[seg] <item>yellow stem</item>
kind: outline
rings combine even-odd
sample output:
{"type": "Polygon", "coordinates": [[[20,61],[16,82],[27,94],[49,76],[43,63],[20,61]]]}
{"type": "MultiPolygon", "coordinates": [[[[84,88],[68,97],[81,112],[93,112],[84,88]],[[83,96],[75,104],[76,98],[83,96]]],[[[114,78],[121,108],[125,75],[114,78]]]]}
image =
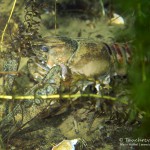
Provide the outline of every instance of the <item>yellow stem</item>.
{"type": "Polygon", "coordinates": [[[56,7],[57,0],[55,0],[55,35],[56,35],[57,23],[57,5],[56,7]]]}
{"type": "Polygon", "coordinates": [[[63,98],[68,99],[72,98],[85,97],[91,97],[98,98],[102,98],[115,101],[116,99],[115,97],[105,96],[105,95],[103,96],[95,94],[75,94],[71,95],[67,94],[63,95],[56,94],[54,95],[41,95],[37,96],[31,95],[19,96],[15,95],[17,96],[5,95],[0,95],[0,99],[9,99],[22,100],[27,99],[34,100],[35,98],[50,99],[52,98],[55,99],[63,98]]]}
{"type": "Polygon", "coordinates": [[[15,5],[17,1],[18,0],[14,0],[14,1],[10,14],[7,22],[2,33],[0,44],[0,51],[2,52],[3,45],[2,47],[3,44],[3,41],[6,30],[12,16],[15,6],[15,5]]]}

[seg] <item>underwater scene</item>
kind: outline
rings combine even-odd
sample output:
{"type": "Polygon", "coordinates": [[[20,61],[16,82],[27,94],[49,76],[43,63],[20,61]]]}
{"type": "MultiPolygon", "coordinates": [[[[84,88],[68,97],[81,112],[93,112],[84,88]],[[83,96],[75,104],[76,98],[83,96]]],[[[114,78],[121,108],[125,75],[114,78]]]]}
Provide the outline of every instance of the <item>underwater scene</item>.
{"type": "Polygon", "coordinates": [[[149,39],[150,27],[149,14],[150,2],[145,0],[128,0],[124,1],[116,0],[0,0],[0,101],[0,150],[131,150],[150,149],[150,98],[149,94],[150,90],[150,49],[149,39]]]}

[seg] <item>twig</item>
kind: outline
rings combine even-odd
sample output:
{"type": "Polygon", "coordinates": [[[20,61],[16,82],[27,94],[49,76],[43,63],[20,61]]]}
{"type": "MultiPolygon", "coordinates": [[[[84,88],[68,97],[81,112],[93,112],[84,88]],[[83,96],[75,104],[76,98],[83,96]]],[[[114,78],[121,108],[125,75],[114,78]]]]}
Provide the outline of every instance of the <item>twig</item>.
{"type": "Polygon", "coordinates": [[[3,41],[6,30],[11,18],[16,4],[17,0],[14,0],[14,1],[11,12],[10,13],[8,20],[6,24],[2,33],[2,35],[0,43],[0,50],[2,53],[2,46],[3,48],[2,44],[3,46],[3,41]]]}
{"type": "Polygon", "coordinates": [[[19,72],[15,71],[11,71],[7,72],[3,71],[0,71],[0,75],[16,75],[21,74],[19,72]]]}

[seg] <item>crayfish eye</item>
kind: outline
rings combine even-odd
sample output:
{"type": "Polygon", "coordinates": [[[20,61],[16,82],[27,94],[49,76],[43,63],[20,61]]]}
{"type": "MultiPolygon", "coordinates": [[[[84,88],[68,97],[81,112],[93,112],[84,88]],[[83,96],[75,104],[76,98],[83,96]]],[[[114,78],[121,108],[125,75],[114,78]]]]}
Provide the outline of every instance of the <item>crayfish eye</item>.
{"type": "Polygon", "coordinates": [[[46,46],[42,46],[41,49],[43,52],[48,52],[49,50],[50,49],[46,46]]]}

